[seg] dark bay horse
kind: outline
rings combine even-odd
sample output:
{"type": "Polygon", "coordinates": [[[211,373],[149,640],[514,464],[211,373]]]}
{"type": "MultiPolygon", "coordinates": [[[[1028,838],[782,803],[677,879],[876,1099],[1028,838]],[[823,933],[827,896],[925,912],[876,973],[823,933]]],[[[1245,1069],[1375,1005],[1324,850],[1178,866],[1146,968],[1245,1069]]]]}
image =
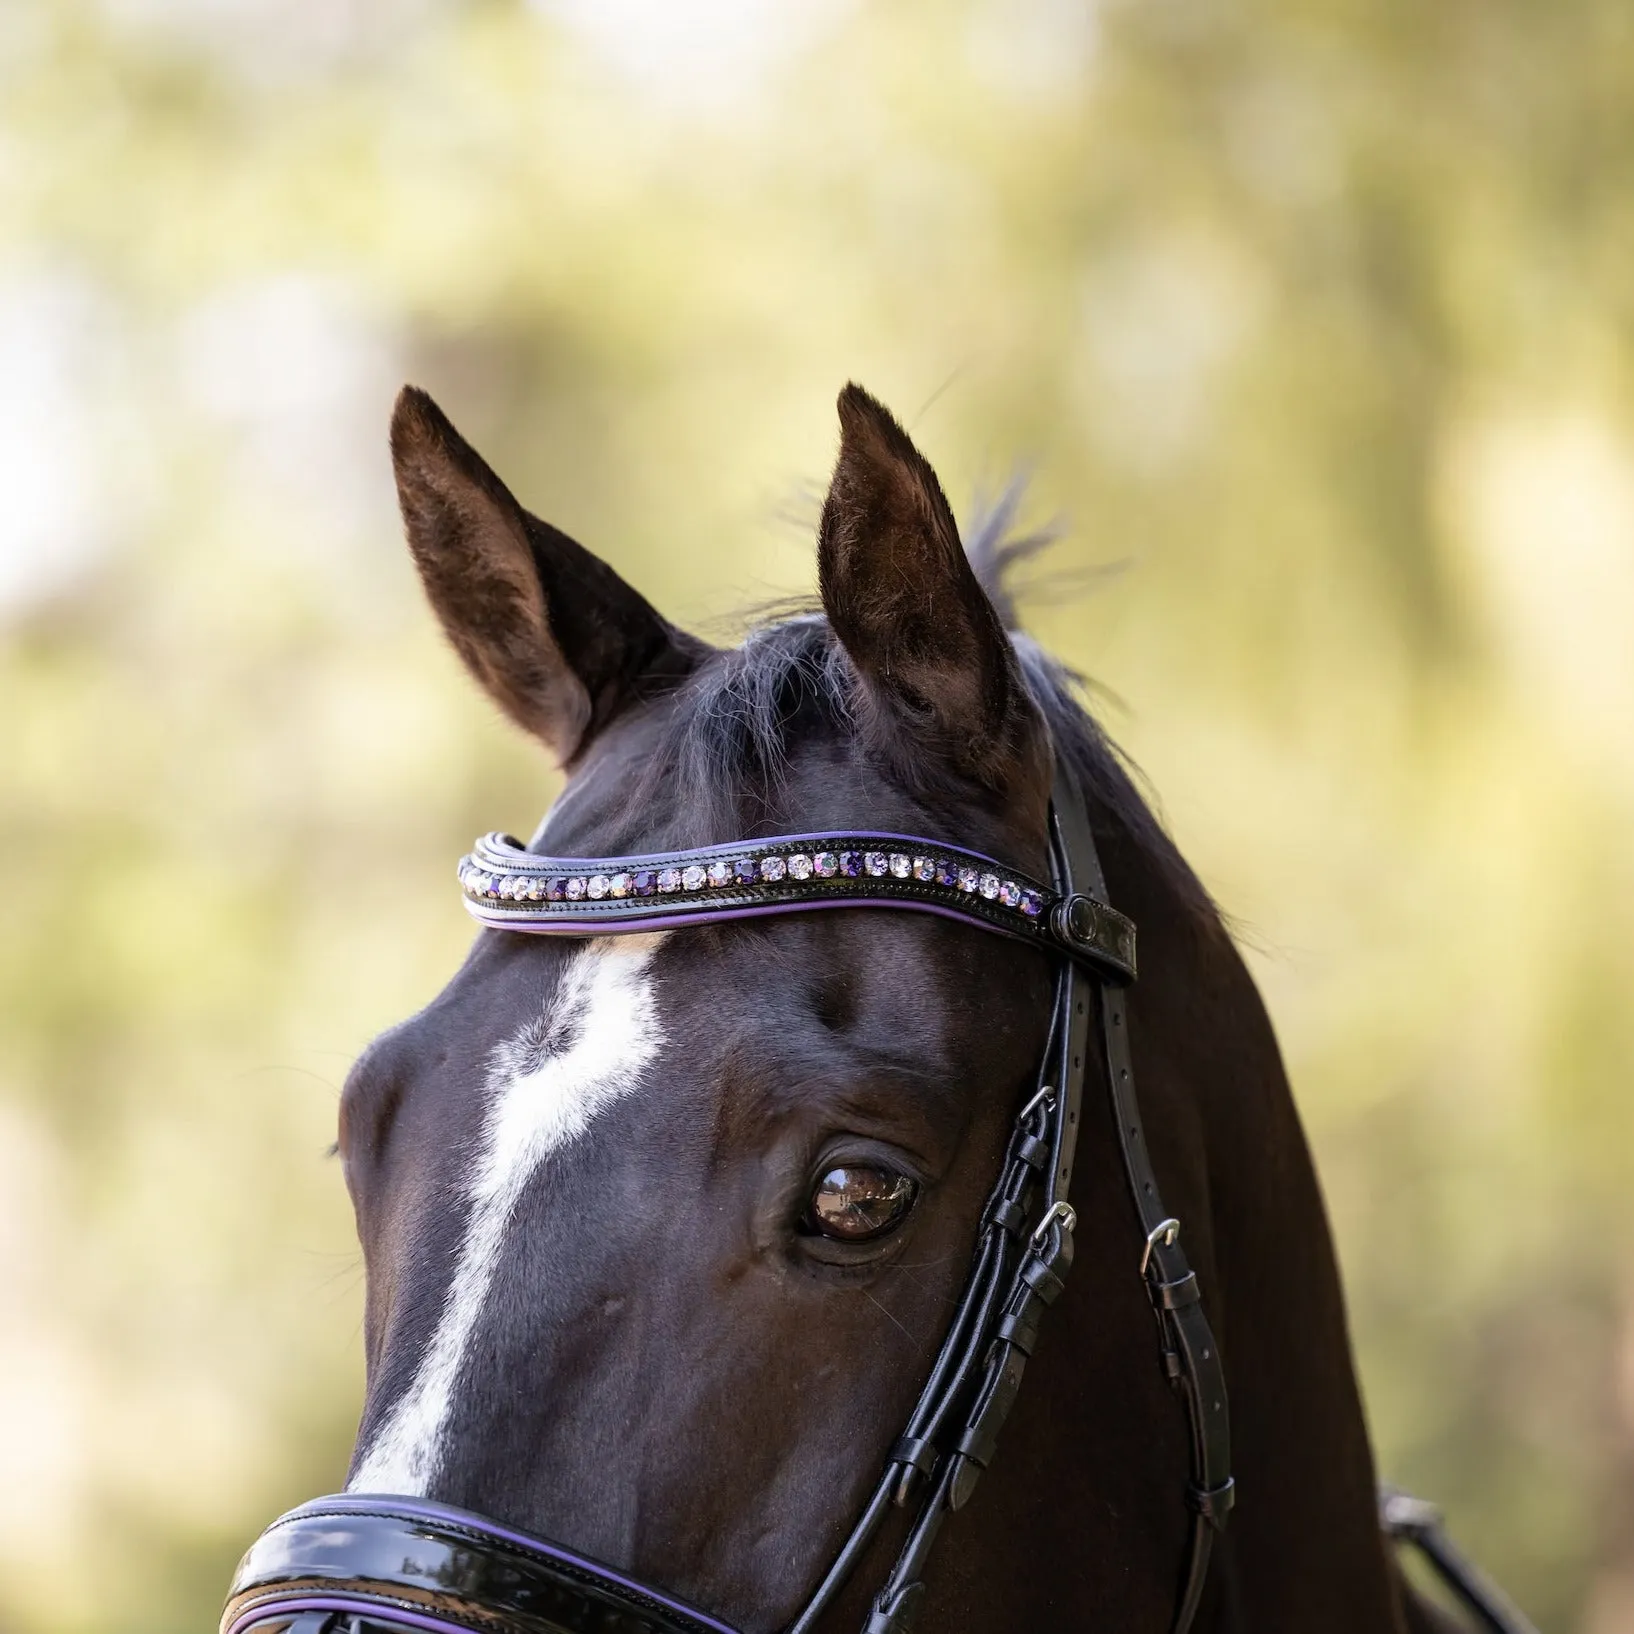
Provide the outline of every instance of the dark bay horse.
{"type": "MultiPolygon", "coordinates": [[[[564,1545],[757,1634],[792,1622],[857,1520],[930,1367],[968,1272],[980,1215],[1048,1038],[1054,976],[1042,952],[935,916],[845,909],[625,936],[558,938],[484,930],[446,990],[365,1052],[343,1091],[339,1142],[366,1258],[368,1387],[347,1491],[436,1500],[564,1545]]],[[[473,677],[570,775],[530,849],[556,857],[631,857],[778,834],[871,831],[931,837],[1045,880],[1053,763],[1066,761],[1083,796],[1112,901],[1139,925],[1141,977],[1127,1009],[1153,1163],[1186,1242],[1229,1381],[1237,1510],[1216,1545],[1195,1629],[1293,1634],[1402,1634],[1446,1626],[1406,1585],[1384,1540],[1334,1255],[1314,1169],[1262,1001],[1207,895],[1157,823],[1060,668],[1013,627],[1000,542],[984,532],[964,546],[933,470],[882,406],[853,386],[840,396],[841,448],[818,534],[821,610],[764,625],[727,651],[680,632],[587,550],[524,510],[424,393],[402,393],[391,445],[409,544],[436,615],[473,677]]],[[[1085,1629],[1164,1634],[1187,1546],[1188,1423],[1158,1356],[1107,1096],[1091,1076],[1077,1148],[1077,1266],[1043,1333],[991,1469],[932,1556],[919,1627],[973,1634],[1085,1629]]],[[[888,1522],[820,1628],[860,1628],[906,1524],[888,1522]]]]}

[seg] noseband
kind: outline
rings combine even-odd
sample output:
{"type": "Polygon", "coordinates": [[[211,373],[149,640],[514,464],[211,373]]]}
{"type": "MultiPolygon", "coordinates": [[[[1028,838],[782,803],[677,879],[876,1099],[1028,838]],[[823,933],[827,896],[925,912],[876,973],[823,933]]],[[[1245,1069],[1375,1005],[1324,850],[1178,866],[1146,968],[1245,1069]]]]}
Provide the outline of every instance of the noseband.
{"type": "MultiPolygon", "coordinates": [[[[1185,1398],[1192,1463],[1183,1495],[1193,1515],[1172,1630],[1186,1634],[1198,1609],[1214,1535],[1233,1503],[1225,1375],[1174,1220],[1164,1208],[1146,1149],[1130,1057],[1123,988],[1135,978],[1135,926],[1111,907],[1083,801],[1068,769],[1059,764],[1050,818],[1051,883],[1047,886],[979,854],[930,840],[876,832],[785,836],[660,856],[572,860],[538,857],[502,835],[485,838],[458,870],[468,910],[494,929],[577,936],[630,933],[835,907],[889,907],[940,914],[1038,946],[1059,959],[1051,1028],[1034,1092],[1016,1116],[999,1176],[984,1206],[972,1265],[957,1309],[916,1405],[847,1541],[787,1634],[811,1634],[895,1506],[914,1513],[906,1540],[872,1607],[862,1634],[908,1634],[924,1595],[923,1569],[945,1516],[967,1504],[1014,1402],[1045,1311],[1059,1296],[1072,1261],[1075,1212],[1068,1203],[1096,1002],[1113,1116],[1141,1245],[1129,1253],[1156,1313],[1163,1370],[1185,1398]]],[[[351,1493],[314,1501],[277,1520],[243,1558],[221,1624],[221,1634],[734,1634],[727,1624],[602,1564],[481,1517],[424,1500],[351,1493]]]]}

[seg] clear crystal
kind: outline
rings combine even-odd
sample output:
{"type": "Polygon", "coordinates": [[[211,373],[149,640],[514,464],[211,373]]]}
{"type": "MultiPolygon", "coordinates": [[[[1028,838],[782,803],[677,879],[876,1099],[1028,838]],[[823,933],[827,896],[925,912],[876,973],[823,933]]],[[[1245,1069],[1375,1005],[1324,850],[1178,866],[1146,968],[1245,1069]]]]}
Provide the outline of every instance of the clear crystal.
{"type": "Polygon", "coordinates": [[[607,875],[596,875],[589,878],[587,889],[587,895],[593,899],[602,899],[609,894],[611,881],[607,875]]]}
{"type": "Polygon", "coordinates": [[[970,867],[961,867],[958,871],[958,889],[967,892],[972,892],[977,889],[979,878],[978,870],[970,867]]]}
{"type": "Polygon", "coordinates": [[[794,854],[787,859],[788,874],[798,880],[804,880],[809,878],[814,870],[811,857],[804,854],[794,854]]]}
{"type": "Polygon", "coordinates": [[[722,887],[731,883],[732,873],[730,864],[723,860],[716,860],[707,866],[707,878],[710,885],[718,887],[722,887]]]}
{"type": "Polygon", "coordinates": [[[623,898],[629,896],[632,890],[632,879],[630,874],[626,872],[621,872],[612,876],[610,882],[610,894],[616,898],[623,898]]]}
{"type": "Polygon", "coordinates": [[[567,878],[566,887],[566,897],[570,900],[580,900],[586,895],[586,879],[578,875],[567,878]]]}
{"type": "Polygon", "coordinates": [[[980,895],[990,900],[998,896],[1000,888],[1000,880],[995,874],[986,873],[981,876],[979,883],[980,895]]]}
{"type": "Polygon", "coordinates": [[[786,866],[784,859],[779,856],[769,856],[762,859],[760,865],[760,873],[763,880],[770,882],[779,881],[785,876],[786,866]]]}
{"type": "Polygon", "coordinates": [[[657,886],[659,891],[666,894],[675,892],[681,888],[682,882],[682,876],[679,870],[672,868],[667,868],[659,871],[657,878],[657,886]]]}
{"type": "Polygon", "coordinates": [[[911,867],[911,858],[903,854],[891,854],[889,861],[890,873],[897,878],[909,878],[911,867]]]}
{"type": "Polygon", "coordinates": [[[706,881],[707,876],[706,871],[701,865],[693,864],[686,867],[682,872],[681,878],[683,887],[689,891],[694,891],[702,888],[706,881]]]}
{"type": "Polygon", "coordinates": [[[936,866],[933,859],[925,857],[918,857],[913,859],[912,871],[915,878],[921,881],[932,882],[936,876],[936,866]]]}

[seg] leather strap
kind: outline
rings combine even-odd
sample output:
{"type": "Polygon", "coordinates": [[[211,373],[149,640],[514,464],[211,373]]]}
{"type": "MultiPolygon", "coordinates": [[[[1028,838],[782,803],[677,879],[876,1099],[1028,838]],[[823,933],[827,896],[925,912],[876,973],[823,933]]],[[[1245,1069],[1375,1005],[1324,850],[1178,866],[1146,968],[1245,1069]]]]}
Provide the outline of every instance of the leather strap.
{"type": "Polygon", "coordinates": [[[1379,1493],[1380,1521],[1387,1540],[1414,1545],[1425,1557],[1446,1585],[1472,1614],[1486,1634],[1539,1634],[1535,1627],[1494,1582],[1461,1552],[1447,1536],[1438,1507],[1388,1486],[1379,1493]]]}
{"type": "MultiPolygon", "coordinates": [[[[1191,1477],[1185,1497],[1193,1515],[1186,1562],[1173,1623],[1174,1634],[1185,1634],[1195,1617],[1206,1580],[1214,1533],[1223,1527],[1235,1496],[1231,1468],[1228,1399],[1219,1351],[1202,1306],[1199,1284],[1180,1243],[1180,1224],[1165,1209],[1147,1145],[1134,1078],[1123,987],[1098,980],[1100,1017],[1112,1114],[1125,1174],[1145,1249],[1138,1264],[1157,1317],[1165,1372],[1184,1394],[1191,1438],[1191,1477]]],[[[1104,902],[1106,885],[1084,803],[1068,767],[1059,766],[1052,819],[1061,847],[1076,875],[1104,902]]],[[[1087,984],[1095,978],[1074,964],[1074,981],[1087,984]]]]}
{"type": "MultiPolygon", "coordinates": [[[[1019,1116],[1001,1178],[985,1212],[977,1269],[905,1438],[898,1443],[887,1480],[900,1504],[931,1477],[907,1540],[872,1606],[863,1634],[908,1634],[925,1596],[924,1566],[946,1514],[964,1506],[994,1454],[1000,1430],[1014,1403],[1046,1309],[1059,1296],[1072,1258],[1074,1214],[1068,1202],[1088,1068],[1091,988],[1098,994],[1111,1100],[1122,1161],[1145,1247],[1137,1263],[1158,1319],[1165,1374],[1183,1390],[1191,1431],[1193,1472],[1186,1492],[1193,1519],[1172,1631],[1188,1634],[1206,1579],[1214,1531],[1224,1524],[1232,1496],[1225,1388],[1218,1350],[1203,1311],[1198,1284],[1178,1243],[1178,1224],[1166,1215],[1146,1150],[1129,1053],[1122,981],[1133,974],[1071,956],[1063,961],[1038,1091],[1019,1116]],[[1037,1205],[1037,1220],[1019,1260],[1009,1258],[1046,1138],[1051,1159],[1037,1205]],[[993,1266],[992,1281],[982,1283],[981,1266],[993,1266]]],[[[1054,890],[1051,926],[1062,945],[1113,917],[1085,806],[1069,768],[1058,763],[1050,830],[1054,890]]],[[[882,1515],[876,1499],[791,1634],[808,1634],[882,1515]]]]}

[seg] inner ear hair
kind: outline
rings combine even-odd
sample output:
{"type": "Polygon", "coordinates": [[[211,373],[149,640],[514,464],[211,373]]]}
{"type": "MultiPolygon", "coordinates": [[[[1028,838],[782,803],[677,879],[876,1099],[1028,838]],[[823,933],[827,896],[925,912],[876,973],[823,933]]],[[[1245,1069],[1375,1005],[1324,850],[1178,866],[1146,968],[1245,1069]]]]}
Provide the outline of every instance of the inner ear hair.
{"type": "Polygon", "coordinates": [[[1009,636],[966,557],[953,516],[934,471],[890,413],[859,386],[851,383],[838,397],[842,444],[819,528],[819,574],[824,609],[858,677],[858,716],[872,742],[902,773],[921,785],[952,777],[1001,792],[1035,779],[1042,758],[1043,724],[1025,688],[1009,636]]]}

